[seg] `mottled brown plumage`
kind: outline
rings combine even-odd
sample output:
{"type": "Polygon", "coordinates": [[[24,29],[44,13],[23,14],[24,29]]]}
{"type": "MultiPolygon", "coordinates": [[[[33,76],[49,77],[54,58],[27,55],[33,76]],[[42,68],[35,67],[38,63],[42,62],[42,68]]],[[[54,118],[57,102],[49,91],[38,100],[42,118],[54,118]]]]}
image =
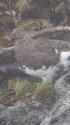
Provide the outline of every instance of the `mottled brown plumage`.
{"type": "Polygon", "coordinates": [[[26,66],[30,68],[37,69],[41,68],[44,64],[45,65],[47,69],[49,66],[57,64],[60,60],[60,52],[65,51],[69,51],[70,49],[70,42],[65,42],[65,41],[63,42],[62,40],[61,44],[59,41],[53,42],[55,41],[41,40],[36,40],[32,39],[26,34],[24,30],[20,29],[16,28],[18,29],[14,29],[12,34],[14,34],[12,35],[16,38],[15,49],[15,54],[17,62],[26,66]],[[58,52],[57,54],[55,50],[59,51],[58,52]]]}

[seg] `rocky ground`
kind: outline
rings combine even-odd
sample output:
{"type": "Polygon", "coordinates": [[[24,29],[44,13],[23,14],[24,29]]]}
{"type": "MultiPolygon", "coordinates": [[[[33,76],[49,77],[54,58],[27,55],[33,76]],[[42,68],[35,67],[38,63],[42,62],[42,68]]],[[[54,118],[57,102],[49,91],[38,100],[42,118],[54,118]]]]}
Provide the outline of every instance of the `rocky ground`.
{"type": "MultiPolygon", "coordinates": [[[[68,27],[70,24],[70,2],[69,0],[65,1],[59,0],[55,1],[55,0],[14,0],[10,1],[6,0],[0,0],[0,50],[1,52],[2,47],[8,47],[12,45],[13,41],[10,36],[11,33],[13,29],[17,27],[22,28],[26,31],[28,32],[29,30],[29,35],[33,33],[34,32],[47,28],[47,27],[58,26],[60,25],[63,26],[67,25],[68,27]]],[[[54,89],[56,93],[56,101],[52,107],[50,108],[46,105],[48,104],[41,103],[35,100],[35,101],[28,102],[28,104],[21,106],[7,106],[9,107],[0,104],[0,125],[70,125],[70,65],[69,68],[69,72],[63,76],[62,75],[64,74],[58,74],[62,77],[54,83],[54,89]]],[[[2,71],[2,64],[9,64],[14,63],[14,57],[9,55],[3,57],[4,59],[0,56],[0,71],[2,71]]],[[[69,33],[63,32],[65,33],[60,34],[54,33],[56,34],[49,35],[45,38],[55,38],[63,40],[70,40],[69,33]]],[[[3,67],[3,71],[7,71],[5,67],[3,67]]],[[[6,79],[7,73],[4,78],[2,79],[6,79]]],[[[6,101],[4,100],[5,102],[8,101],[6,97],[6,101]]],[[[11,97],[9,95],[9,97],[11,101],[11,97]]],[[[9,70],[10,72],[13,70],[9,70]]],[[[1,75],[0,78],[1,80],[1,75]]]]}
{"type": "Polygon", "coordinates": [[[36,101],[29,102],[29,103],[23,106],[16,106],[8,107],[1,105],[0,106],[0,125],[30,125],[28,124],[33,125],[70,125],[70,83],[69,85],[70,81],[70,70],[67,74],[62,77],[57,81],[56,82],[54,86],[56,93],[56,101],[54,105],[50,110],[48,107],[48,106],[36,101]]]}

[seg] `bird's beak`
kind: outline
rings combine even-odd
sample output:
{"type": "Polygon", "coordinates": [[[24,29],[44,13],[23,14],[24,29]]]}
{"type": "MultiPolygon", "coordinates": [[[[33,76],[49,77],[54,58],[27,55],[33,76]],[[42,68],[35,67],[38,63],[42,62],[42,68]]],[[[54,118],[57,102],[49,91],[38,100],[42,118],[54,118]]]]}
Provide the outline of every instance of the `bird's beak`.
{"type": "Polygon", "coordinates": [[[11,32],[11,40],[14,41],[15,39],[15,38],[11,32]]]}
{"type": "Polygon", "coordinates": [[[11,33],[11,37],[14,38],[15,38],[15,37],[13,33],[11,33]]]}
{"type": "Polygon", "coordinates": [[[15,37],[13,33],[11,33],[11,38],[13,42],[15,39],[15,37]]]}

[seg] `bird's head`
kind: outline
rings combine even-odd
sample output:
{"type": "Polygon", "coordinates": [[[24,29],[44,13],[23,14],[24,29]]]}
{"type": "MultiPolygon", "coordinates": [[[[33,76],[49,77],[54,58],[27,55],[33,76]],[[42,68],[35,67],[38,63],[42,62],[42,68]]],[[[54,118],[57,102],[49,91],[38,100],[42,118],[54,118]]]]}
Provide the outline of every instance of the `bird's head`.
{"type": "Polygon", "coordinates": [[[12,33],[12,37],[16,39],[20,39],[20,38],[24,37],[25,33],[25,31],[24,30],[19,28],[15,28],[12,33]]]}

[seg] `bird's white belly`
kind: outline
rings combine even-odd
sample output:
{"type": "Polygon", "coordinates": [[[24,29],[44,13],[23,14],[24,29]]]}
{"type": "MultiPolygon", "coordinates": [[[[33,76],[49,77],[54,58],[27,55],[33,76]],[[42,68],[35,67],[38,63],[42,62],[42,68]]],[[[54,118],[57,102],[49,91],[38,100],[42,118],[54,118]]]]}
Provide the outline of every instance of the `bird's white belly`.
{"type": "MultiPolygon", "coordinates": [[[[35,70],[31,68],[29,68],[24,65],[22,65],[23,68],[22,69],[25,73],[31,76],[37,77],[43,79],[41,80],[45,81],[49,78],[53,79],[54,77],[58,76],[58,73],[56,72],[60,71],[61,73],[61,66],[63,66],[63,70],[65,71],[69,71],[70,69],[70,58],[69,60],[70,55],[70,51],[66,51],[68,52],[61,52],[60,57],[60,59],[57,65],[53,66],[49,66],[47,69],[46,66],[42,66],[42,68],[41,69],[37,69],[35,70]]],[[[63,71],[62,70],[62,72],[63,72],[63,71]]]]}
{"type": "Polygon", "coordinates": [[[23,64],[23,68],[26,74],[40,78],[44,81],[48,78],[53,78],[53,76],[57,74],[54,73],[58,70],[59,70],[56,66],[52,67],[54,66],[49,66],[49,68],[47,70],[46,67],[44,65],[45,68],[41,67],[43,68],[35,70],[29,68],[24,65],[23,64]]]}

